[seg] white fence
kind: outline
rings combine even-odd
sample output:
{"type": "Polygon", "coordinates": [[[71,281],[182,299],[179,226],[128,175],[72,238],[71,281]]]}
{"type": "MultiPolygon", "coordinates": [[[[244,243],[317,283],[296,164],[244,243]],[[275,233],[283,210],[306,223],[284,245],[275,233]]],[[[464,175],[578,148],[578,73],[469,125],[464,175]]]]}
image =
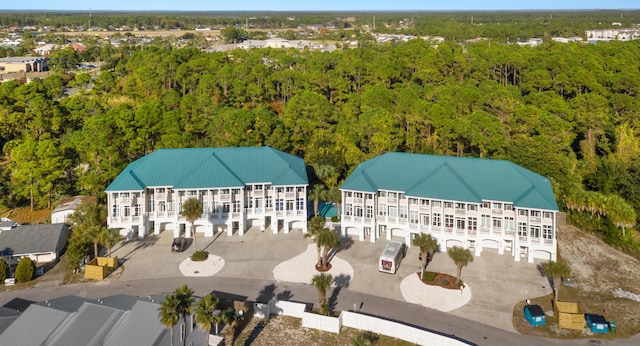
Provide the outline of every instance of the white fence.
{"type": "Polygon", "coordinates": [[[339,317],[331,317],[305,312],[306,304],[284,301],[272,300],[267,303],[255,303],[254,310],[254,317],[265,318],[272,314],[275,315],[282,315],[301,318],[303,327],[311,328],[334,333],[339,333],[342,326],[371,332],[414,343],[421,345],[448,346],[467,345],[467,343],[447,336],[408,326],[403,324],[353,312],[342,311],[339,317]]]}

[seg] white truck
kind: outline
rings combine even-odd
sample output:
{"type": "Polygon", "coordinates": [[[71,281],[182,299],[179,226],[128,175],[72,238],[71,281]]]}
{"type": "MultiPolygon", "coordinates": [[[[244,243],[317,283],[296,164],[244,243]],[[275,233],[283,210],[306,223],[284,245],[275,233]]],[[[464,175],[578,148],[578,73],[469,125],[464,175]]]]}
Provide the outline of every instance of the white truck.
{"type": "Polygon", "coordinates": [[[388,273],[395,274],[400,264],[401,260],[405,257],[406,253],[406,245],[399,241],[391,240],[387,242],[387,243],[379,259],[379,271],[388,273]]]}

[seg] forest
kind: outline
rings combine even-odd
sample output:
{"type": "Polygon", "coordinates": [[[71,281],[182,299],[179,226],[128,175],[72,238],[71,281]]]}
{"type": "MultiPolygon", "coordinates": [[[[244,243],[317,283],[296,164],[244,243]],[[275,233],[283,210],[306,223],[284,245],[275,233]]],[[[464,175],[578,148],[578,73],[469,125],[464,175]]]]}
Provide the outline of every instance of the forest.
{"type": "MultiPolygon", "coordinates": [[[[389,151],[398,151],[509,160],[550,178],[561,210],[575,223],[598,234],[614,246],[640,258],[640,244],[635,238],[636,216],[640,209],[640,41],[589,44],[546,42],[536,47],[523,47],[486,41],[464,45],[448,41],[437,45],[418,39],[394,45],[367,45],[360,48],[329,52],[265,49],[207,53],[195,48],[175,48],[159,40],[148,46],[97,47],[96,56],[103,56],[100,75],[58,73],[26,83],[11,81],[0,84],[0,142],[4,159],[0,179],[3,205],[10,207],[50,208],[60,198],[78,193],[104,197],[104,189],[127,164],[157,149],[164,148],[266,145],[305,158],[312,184],[334,192],[350,171],[363,161],[389,151]],[[80,93],[66,97],[65,87],[75,87],[80,93]]],[[[324,196],[329,200],[338,198],[335,193],[324,196]]]]}

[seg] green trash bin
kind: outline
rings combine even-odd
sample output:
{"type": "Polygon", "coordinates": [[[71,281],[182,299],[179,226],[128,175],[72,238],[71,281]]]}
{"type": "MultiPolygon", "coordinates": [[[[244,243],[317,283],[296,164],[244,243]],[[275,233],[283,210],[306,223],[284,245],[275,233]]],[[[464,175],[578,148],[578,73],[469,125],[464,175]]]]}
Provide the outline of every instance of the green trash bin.
{"type": "Polygon", "coordinates": [[[609,322],[609,331],[612,333],[616,333],[617,326],[615,322],[609,322]]]}

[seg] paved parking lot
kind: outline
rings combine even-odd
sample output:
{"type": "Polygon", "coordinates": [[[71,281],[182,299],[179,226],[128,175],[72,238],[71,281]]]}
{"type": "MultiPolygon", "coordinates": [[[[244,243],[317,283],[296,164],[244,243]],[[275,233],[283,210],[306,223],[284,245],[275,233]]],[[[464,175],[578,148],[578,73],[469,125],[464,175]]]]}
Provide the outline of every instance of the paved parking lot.
{"type": "MultiPolygon", "coordinates": [[[[485,251],[480,257],[475,257],[473,262],[462,270],[462,278],[472,291],[472,297],[468,304],[449,313],[462,317],[490,324],[501,329],[512,331],[512,308],[518,301],[551,293],[547,279],[540,274],[535,263],[517,262],[510,256],[485,251]]],[[[226,265],[215,277],[246,278],[273,280],[273,270],[278,264],[304,252],[312,241],[299,232],[274,234],[257,230],[251,230],[243,236],[234,235],[230,237],[221,233],[212,238],[198,237],[198,247],[223,258],[226,265]]],[[[418,249],[414,247],[409,248],[406,257],[395,275],[378,272],[377,261],[386,243],[383,238],[374,243],[355,241],[338,252],[336,256],[349,262],[354,270],[354,276],[349,284],[350,290],[403,301],[399,285],[403,279],[419,270],[418,249]]],[[[170,247],[173,236],[171,232],[164,232],[141,241],[135,240],[116,245],[114,255],[124,260],[124,270],[118,280],[135,280],[147,278],[157,278],[180,277],[179,264],[193,253],[193,245],[190,241],[184,253],[172,253],[170,247]]],[[[456,275],[456,267],[446,253],[437,253],[430,264],[428,270],[456,275]]]]}

